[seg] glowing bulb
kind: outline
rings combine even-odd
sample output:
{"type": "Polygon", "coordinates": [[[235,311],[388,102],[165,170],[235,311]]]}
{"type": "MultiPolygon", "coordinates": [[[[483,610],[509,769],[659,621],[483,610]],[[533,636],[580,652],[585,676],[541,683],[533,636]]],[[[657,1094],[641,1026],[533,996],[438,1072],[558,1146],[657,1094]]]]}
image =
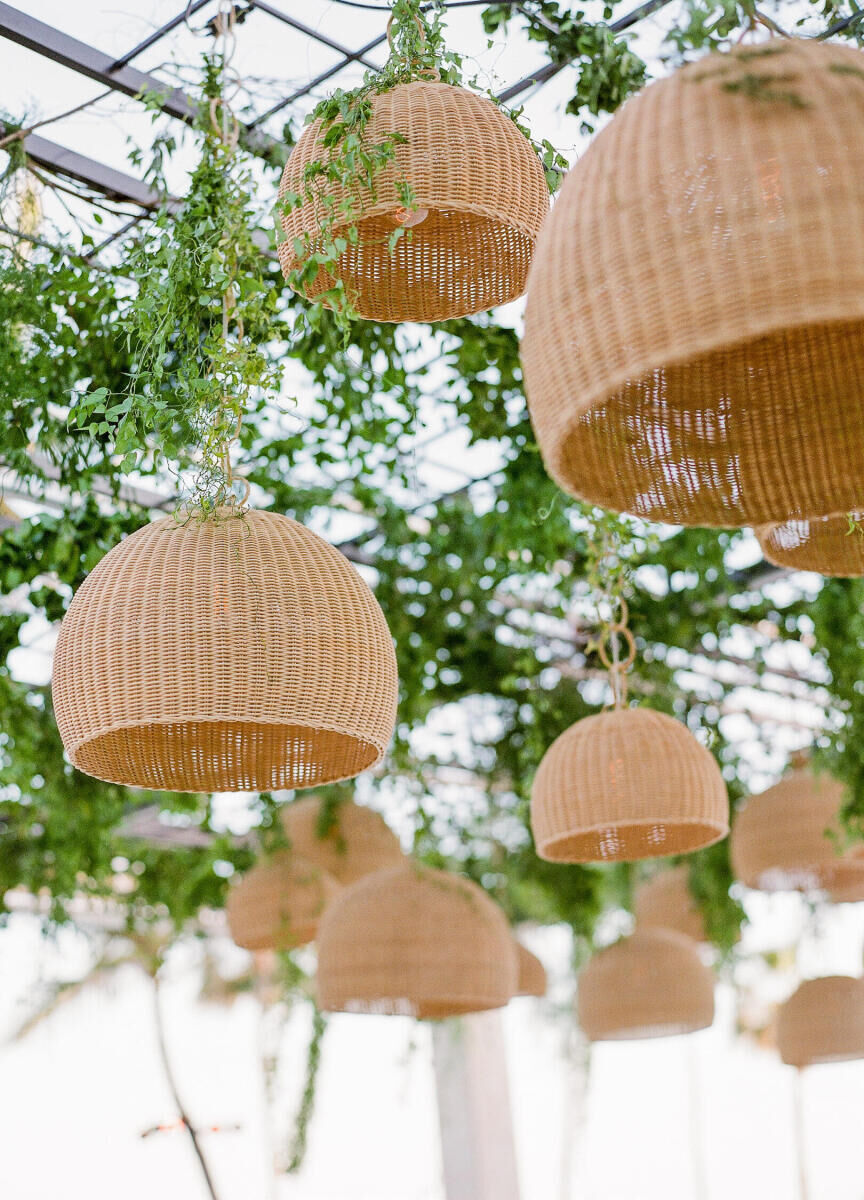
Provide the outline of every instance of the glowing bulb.
{"type": "Polygon", "coordinates": [[[418,225],[426,219],[429,214],[429,210],[423,208],[411,209],[400,206],[393,211],[392,216],[395,224],[407,228],[412,228],[418,225]]]}

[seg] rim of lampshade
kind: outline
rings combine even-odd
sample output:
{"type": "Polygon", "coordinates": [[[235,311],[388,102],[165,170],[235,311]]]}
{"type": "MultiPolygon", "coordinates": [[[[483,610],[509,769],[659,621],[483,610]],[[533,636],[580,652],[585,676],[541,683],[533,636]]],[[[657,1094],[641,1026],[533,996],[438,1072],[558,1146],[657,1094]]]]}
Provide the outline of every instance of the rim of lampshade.
{"type": "MultiPolygon", "coordinates": [[[[831,528],[834,522],[841,522],[847,525],[850,515],[857,520],[864,518],[864,513],[858,505],[846,510],[841,510],[818,516],[791,517],[786,520],[755,526],[754,531],[765,559],[774,565],[795,570],[812,572],[835,578],[856,578],[864,576],[864,535],[858,534],[862,542],[858,557],[860,561],[854,565],[851,561],[838,565],[836,555],[834,563],[829,561],[832,557],[832,550],[818,544],[821,535],[836,536],[831,528]],[[774,540],[781,532],[797,525],[807,525],[813,530],[795,546],[778,546],[774,540]]],[[[855,540],[856,535],[847,529],[842,535],[844,539],[855,540]]]]}
{"type": "Polygon", "coordinates": [[[590,847],[604,841],[621,842],[621,834],[647,828],[655,828],[679,832],[692,830],[692,838],[676,838],[675,848],[671,850],[665,840],[657,843],[655,847],[647,846],[641,841],[639,859],[668,857],[672,854],[685,853],[712,845],[726,836],[728,832],[728,825],[697,818],[691,818],[661,821],[656,818],[643,818],[611,823],[607,822],[575,827],[568,831],[544,840],[541,857],[551,862],[572,862],[576,861],[595,862],[629,861],[611,857],[574,860],[569,855],[574,843],[586,843],[583,849],[587,853],[590,847]]]}

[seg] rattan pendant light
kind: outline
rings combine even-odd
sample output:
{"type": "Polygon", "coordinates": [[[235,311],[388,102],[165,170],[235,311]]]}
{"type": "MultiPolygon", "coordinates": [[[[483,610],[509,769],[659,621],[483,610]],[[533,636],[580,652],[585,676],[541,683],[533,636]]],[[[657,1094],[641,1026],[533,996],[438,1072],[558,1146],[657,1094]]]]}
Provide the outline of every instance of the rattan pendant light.
{"type": "Polygon", "coordinates": [[[844,577],[864,576],[864,533],[861,526],[864,514],[856,511],[806,519],[795,519],[758,528],[756,532],[763,553],[769,562],[796,570],[813,571],[827,576],[844,577]]]}
{"type": "Polygon", "coordinates": [[[282,826],[294,852],[326,871],[341,884],[348,885],[370,873],[401,864],[404,856],[398,839],[380,814],[371,809],[347,801],[338,804],[331,814],[322,813],[322,802],[316,797],[308,797],[282,807],[280,811],[282,826]]]}
{"type": "Polygon", "coordinates": [[[538,244],[531,272],[522,358],[531,417],[548,471],[564,490],[608,508],[676,523],[719,526],[768,523],[847,510],[860,503],[864,432],[864,239],[847,236],[864,225],[864,56],[848,46],[791,37],[709,56],[648,87],[620,110],[571,171],[538,244]]]}
{"type": "MultiPolygon", "coordinates": [[[[404,136],[392,162],[376,177],[374,192],[355,186],[352,192],[330,180],[322,193],[335,207],[354,201],[358,242],[348,245],[336,266],[357,316],[383,322],[439,321],[477,313],[522,296],[536,240],[550,203],[543,167],[528,139],[490,99],[437,80],[418,80],[371,97],[372,114],[362,136],[371,147],[395,133],[404,136]],[[414,195],[414,208],[408,215],[398,185],[408,183],[414,195]],[[402,236],[391,249],[390,237],[400,225],[410,225],[410,236],[402,236]]],[[[322,124],[318,120],[305,129],[285,165],[279,196],[304,194],[304,173],[314,162],[327,162],[331,153],[322,145],[322,124]]],[[[316,203],[310,200],[280,216],[284,237],[278,250],[286,280],[303,263],[297,249],[307,237],[314,246],[316,231],[316,203]]],[[[308,291],[311,298],[333,286],[334,279],[323,268],[308,291]]]]}
{"type": "Polygon", "coordinates": [[[728,798],[720,770],[709,751],[679,722],[662,713],[643,708],[620,708],[587,717],[566,730],[546,752],[535,775],[531,798],[531,824],[539,857],[554,862],[628,861],[684,853],[711,844],[728,833],[728,798]]]}
{"type": "Polygon", "coordinates": [[[779,1010],[777,1028],[777,1045],[783,1062],[801,1068],[822,1063],[838,1062],[864,1058],[864,980],[844,976],[829,976],[804,982],[779,1010]]]}
{"type": "Polygon", "coordinates": [[[320,926],[318,946],[318,1002],[325,1011],[400,1014],[437,1019],[504,1006],[514,994],[518,975],[515,945],[503,913],[476,884],[455,875],[407,863],[367,876],[343,891],[327,910],[320,926]]]}
{"type": "Polygon", "coordinates": [[[707,938],[703,916],[690,889],[688,867],[683,864],[657,873],[637,886],[634,897],[634,912],[637,928],[659,928],[672,930],[697,942],[706,942],[707,938]]]}
{"type": "Polygon", "coordinates": [[[594,955],[579,975],[577,999],[579,1023],[591,1041],[661,1037],[693,1032],[711,1025],[714,1017],[714,976],[702,962],[693,941],[669,930],[643,929],[594,955]]]}
{"type": "Polygon", "coordinates": [[[831,834],[840,834],[838,816],[845,790],[842,783],[824,774],[799,766],[771,788],[751,798],[736,817],[730,840],[730,850],[733,873],[747,886],[765,891],[825,889],[830,893],[832,887],[848,887],[858,882],[864,885],[864,857],[853,848],[839,854],[837,840],[831,834]]]}
{"type": "Polygon", "coordinates": [[[226,913],[231,936],[237,945],[250,950],[283,950],[306,944],[315,939],[323,912],[339,890],[338,885],[325,872],[288,851],[283,850],[255,864],[231,889],[226,904],[226,913]]]}
{"type": "Polygon", "coordinates": [[[518,973],[515,995],[521,997],[542,997],[546,995],[547,989],[547,976],[545,968],[539,958],[516,940],[517,963],[518,973]]]}
{"type": "Polygon", "coordinates": [[[395,722],[397,679],[393,645],[382,611],[366,583],[342,555],[317,535],[285,516],[256,510],[215,520],[158,520],[126,538],[97,565],[73,599],[60,630],[54,662],[53,695],[58,726],[69,758],[78,769],[95,777],[136,787],[196,791],[264,790],[305,787],[354,776],[382,759],[395,722]]]}

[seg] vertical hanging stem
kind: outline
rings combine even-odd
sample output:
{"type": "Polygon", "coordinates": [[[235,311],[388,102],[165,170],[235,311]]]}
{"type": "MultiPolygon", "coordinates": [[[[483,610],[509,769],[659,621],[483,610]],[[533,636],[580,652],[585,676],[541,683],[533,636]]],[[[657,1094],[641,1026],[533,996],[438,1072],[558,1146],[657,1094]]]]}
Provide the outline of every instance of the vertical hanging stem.
{"type": "Polygon", "coordinates": [[[689,1038],[686,1050],[688,1074],[688,1103],[690,1127],[689,1134],[691,1157],[691,1171],[694,1200],[706,1200],[708,1192],[702,1141],[701,1116],[701,1096],[699,1066],[697,1055],[697,1047],[693,1044],[693,1040],[689,1038]]]}
{"type": "Polygon", "coordinates": [[[803,1070],[799,1068],[795,1072],[793,1091],[794,1128],[793,1133],[795,1144],[798,1173],[798,1188],[799,1200],[809,1200],[809,1193],[807,1173],[804,1110],[803,1070]]]}
{"type": "Polygon", "coordinates": [[[166,1080],[179,1116],[188,1134],[201,1169],[211,1200],[219,1200],[210,1170],[203,1151],[198,1134],[187,1113],[180,1098],[167,1048],[160,996],[158,976],[153,975],[153,994],[155,1025],[160,1056],[166,1080]]]}

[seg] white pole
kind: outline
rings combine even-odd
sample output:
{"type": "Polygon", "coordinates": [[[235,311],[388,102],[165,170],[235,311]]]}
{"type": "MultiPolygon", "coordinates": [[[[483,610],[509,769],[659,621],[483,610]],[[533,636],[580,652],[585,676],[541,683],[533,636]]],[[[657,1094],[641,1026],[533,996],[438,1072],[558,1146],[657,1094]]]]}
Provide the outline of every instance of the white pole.
{"type": "Polygon", "coordinates": [[[446,1200],[519,1200],[518,1170],[515,1150],[503,1029],[500,1014],[496,1011],[468,1015],[460,1019],[437,1023],[433,1027],[433,1045],[446,1200]]]}
{"type": "Polygon", "coordinates": [[[799,1200],[808,1200],[809,1192],[807,1174],[804,1110],[803,1069],[798,1068],[795,1072],[793,1091],[794,1131],[799,1183],[799,1200]]]}
{"type": "Polygon", "coordinates": [[[702,1139],[700,1078],[697,1046],[691,1034],[687,1040],[686,1050],[688,1071],[688,1102],[690,1131],[691,1171],[694,1200],[706,1200],[708,1193],[702,1139]]]}

